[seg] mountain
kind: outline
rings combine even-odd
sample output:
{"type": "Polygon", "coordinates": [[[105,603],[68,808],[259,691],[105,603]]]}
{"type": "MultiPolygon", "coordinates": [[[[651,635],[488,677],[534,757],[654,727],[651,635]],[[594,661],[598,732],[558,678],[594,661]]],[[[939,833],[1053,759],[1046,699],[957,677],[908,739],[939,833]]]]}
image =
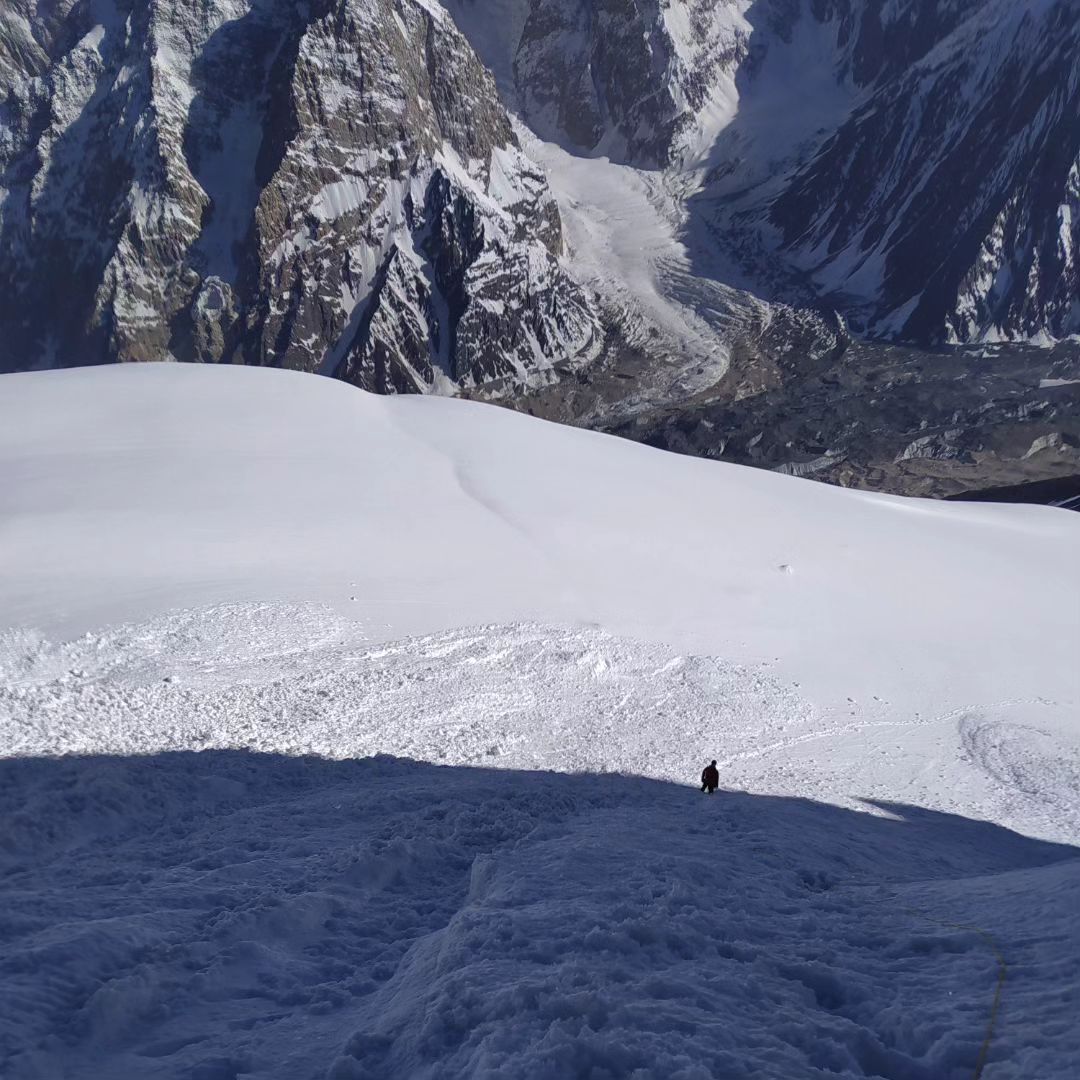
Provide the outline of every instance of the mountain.
{"type": "Polygon", "coordinates": [[[1057,509],[882,497],[670,453],[476,404],[430,396],[380,396],[298,372],[157,363],[6,375],[0,399],[0,716],[0,1067],[6,1080],[210,1078],[640,1077],[971,1077],[994,1014],[985,1075],[1073,1080],[1080,1039],[1074,1019],[1080,839],[1078,684],[1080,516],[1057,509]],[[707,799],[695,781],[715,757],[722,790],[707,799]]]}
{"type": "Polygon", "coordinates": [[[1045,0],[1039,3],[901,0],[888,5],[860,0],[764,0],[722,3],[614,0],[584,5],[563,0],[503,1],[505,36],[493,42],[476,0],[452,0],[449,5],[531,130],[578,152],[678,172],[709,165],[709,175],[690,203],[740,253],[760,288],[801,299],[823,298],[869,334],[925,343],[1065,337],[1080,332],[1080,224],[1080,5],[1074,0],[1045,0]],[[795,280],[785,283],[776,262],[795,280]]]}
{"type": "MultiPolygon", "coordinates": [[[[857,328],[875,335],[927,343],[1063,338],[1080,331],[1080,6],[1069,0],[1017,5],[1012,2],[931,4],[913,0],[886,6],[816,5],[845,47],[836,52],[837,84],[850,92],[850,110],[808,159],[796,159],[789,173],[752,195],[735,194],[726,210],[738,229],[751,224],[777,231],[773,249],[808,276],[817,292],[846,313],[857,328]]],[[[764,46],[747,78],[748,97],[770,68],[769,46],[764,46]]],[[[746,178],[721,166],[726,195],[746,178]]],[[[795,24],[787,31],[794,38],[804,32],[795,24]]]]}
{"type": "Polygon", "coordinates": [[[331,373],[385,392],[428,389],[444,378],[464,387],[510,376],[541,377],[557,363],[588,359],[601,336],[588,296],[559,268],[560,221],[542,174],[523,154],[490,78],[444,11],[431,4],[369,0],[297,4],[168,2],[148,5],[119,3],[70,4],[48,20],[29,1],[6,18],[3,115],[0,316],[8,368],[169,358],[282,366],[331,373]]]}
{"type": "Polygon", "coordinates": [[[0,371],[154,358],[280,366],[329,374],[376,391],[460,393],[684,450],[861,485],[935,494],[1075,473],[1074,454],[1026,455],[1040,438],[1068,447],[1080,434],[1080,270],[1080,0],[947,0],[589,0],[309,0],[284,6],[263,0],[70,0],[50,5],[12,0],[0,23],[0,371]]]}
{"type": "Polygon", "coordinates": [[[516,46],[486,31],[469,0],[450,6],[520,116],[574,156],[604,154],[635,168],[649,194],[634,205],[618,168],[585,172],[559,154],[547,157],[578,261],[598,295],[616,299],[618,322],[636,353],[601,359],[569,381],[525,394],[520,405],[540,415],[585,424],[682,452],[714,456],[857,486],[931,495],[1075,474],[1080,423],[1080,375],[1077,178],[1080,174],[1080,9],[1077,4],[863,3],[646,4],[520,4],[499,22],[516,46]],[[557,79],[543,109],[535,101],[549,54],[580,55],[591,76],[585,87],[557,79]],[[603,235],[611,220],[652,247],[652,260],[627,260],[624,245],[603,235]],[[700,332],[665,339],[656,294],[700,332]],[[610,51],[615,25],[634,25],[633,42],[610,51]],[[655,207],[667,214],[668,232],[654,226],[655,207]],[[586,114],[592,118],[585,133],[567,119],[586,114]],[[623,282],[644,279],[627,300],[623,282]],[[633,330],[646,312],[654,324],[633,330]],[[616,55],[636,55],[622,68],[616,55]]]}

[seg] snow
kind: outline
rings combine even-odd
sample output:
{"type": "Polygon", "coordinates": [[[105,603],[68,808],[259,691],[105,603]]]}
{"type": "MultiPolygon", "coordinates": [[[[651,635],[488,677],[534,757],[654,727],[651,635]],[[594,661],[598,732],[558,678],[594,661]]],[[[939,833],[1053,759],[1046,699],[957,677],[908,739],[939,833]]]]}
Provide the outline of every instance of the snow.
{"type": "Polygon", "coordinates": [[[38,48],[29,20],[23,15],[15,11],[5,10],[0,12],[0,20],[4,25],[4,34],[23,48],[29,47],[33,49],[38,48]]]}
{"type": "MultiPolygon", "coordinates": [[[[734,3],[715,4],[702,23],[697,25],[686,3],[672,3],[662,7],[661,16],[675,55],[688,73],[710,68],[715,54],[736,53],[755,30],[745,16],[752,4],[745,0],[734,3]]],[[[704,102],[696,109],[691,102],[681,101],[684,111],[693,121],[688,132],[681,133],[677,140],[678,154],[684,169],[694,169],[708,165],[713,147],[720,134],[734,119],[740,106],[738,89],[736,85],[736,63],[716,67],[705,87],[704,102]]],[[[685,91],[679,89],[679,98],[685,98],[685,91]]]]}
{"type": "Polygon", "coordinates": [[[509,209],[522,200],[522,186],[532,180],[532,175],[524,170],[531,164],[518,149],[497,147],[492,150],[489,168],[489,176],[486,194],[500,208],[509,209]]]}
{"type": "Polygon", "coordinates": [[[1046,329],[1042,328],[1034,333],[1024,338],[1028,344],[1038,348],[1049,349],[1053,348],[1058,342],[1046,329]]]}
{"type": "MultiPolygon", "coordinates": [[[[269,49],[251,71],[245,71],[241,56],[232,62],[237,70],[234,85],[215,88],[216,93],[201,92],[194,110],[189,114],[190,101],[185,101],[185,117],[192,114],[207,131],[194,164],[195,178],[211,205],[195,247],[205,262],[207,276],[217,276],[231,285],[236,285],[238,271],[236,252],[251,226],[260,194],[256,166],[262,144],[270,74],[278,58],[278,49],[269,49]]],[[[235,19],[215,32],[219,40],[229,41],[230,28],[237,26],[235,19]]],[[[165,68],[172,73],[189,71],[190,61],[182,67],[170,61],[165,68]]],[[[191,96],[190,75],[182,84],[191,96]]]]}
{"type": "Polygon", "coordinates": [[[656,262],[664,256],[679,258],[684,253],[676,235],[676,224],[665,210],[657,181],[642,171],[601,158],[575,157],[553,144],[526,137],[528,151],[544,165],[561,212],[576,274],[591,287],[607,292],[618,286],[674,337],[703,354],[715,348],[694,312],[674,306],[663,293],[656,262]]]}
{"type": "Polygon", "coordinates": [[[1080,820],[1078,517],[1052,508],[925,502],[854,493],[780,475],[676,456],[471,402],[374,397],[328,379],[269,369],[134,365],[5,376],[0,398],[0,768],[0,937],[0,1070],[6,1078],[301,1077],[910,1077],[967,1080],[976,1069],[1003,957],[1002,1005],[992,1031],[985,1078],[1074,1077],[1080,1053],[1075,1017],[1080,820]],[[699,796],[693,780],[711,757],[721,765],[721,793],[699,796]]]}
{"type": "Polygon", "coordinates": [[[1072,266],[1074,245],[1072,234],[1073,223],[1072,218],[1072,209],[1069,204],[1063,203],[1058,208],[1059,236],[1059,252],[1063,265],[1067,268],[1072,266]]]}
{"type": "Polygon", "coordinates": [[[712,98],[698,118],[700,138],[684,162],[687,169],[719,167],[709,186],[713,194],[737,198],[762,183],[764,192],[753,198],[770,198],[796,162],[808,160],[828,131],[840,125],[859,99],[852,87],[839,78],[836,70],[837,32],[835,24],[806,17],[796,18],[786,37],[770,25],[768,14],[741,0],[734,6],[718,5],[714,18],[722,40],[749,44],[759,57],[751,67],[724,73],[712,90],[712,98]]]}

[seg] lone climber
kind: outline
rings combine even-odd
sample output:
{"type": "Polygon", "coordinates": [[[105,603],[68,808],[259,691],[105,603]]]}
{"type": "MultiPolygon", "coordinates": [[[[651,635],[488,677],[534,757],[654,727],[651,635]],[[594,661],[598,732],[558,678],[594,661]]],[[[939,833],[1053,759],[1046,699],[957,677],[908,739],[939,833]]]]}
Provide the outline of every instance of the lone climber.
{"type": "Polygon", "coordinates": [[[702,784],[701,792],[711,794],[719,787],[719,777],[716,760],[712,760],[710,764],[703,770],[701,778],[702,784]]]}

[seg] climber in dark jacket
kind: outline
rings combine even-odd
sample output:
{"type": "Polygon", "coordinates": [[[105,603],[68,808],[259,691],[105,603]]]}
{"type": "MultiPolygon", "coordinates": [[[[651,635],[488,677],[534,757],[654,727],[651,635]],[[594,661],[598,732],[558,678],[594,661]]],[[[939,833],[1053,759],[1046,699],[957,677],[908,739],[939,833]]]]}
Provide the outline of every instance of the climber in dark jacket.
{"type": "Polygon", "coordinates": [[[701,777],[702,785],[701,791],[704,793],[712,794],[719,786],[719,777],[716,760],[712,760],[710,764],[704,769],[701,777]]]}

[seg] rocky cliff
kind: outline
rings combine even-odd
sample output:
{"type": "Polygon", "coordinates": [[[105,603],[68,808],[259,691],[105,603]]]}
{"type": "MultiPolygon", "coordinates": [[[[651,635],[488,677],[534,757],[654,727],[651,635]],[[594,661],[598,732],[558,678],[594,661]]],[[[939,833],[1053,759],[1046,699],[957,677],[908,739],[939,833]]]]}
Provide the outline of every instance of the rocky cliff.
{"type": "Polygon", "coordinates": [[[242,362],[336,372],[367,387],[386,391],[425,389],[445,378],[463,387],[493,380],[544,380],[555,364],[587,360],[600,345],[600,329],[589,298],[560,267],[561,221],[541,171],[523,154],[490,76],[442,8],[422,0],[314,0],[289,6],[266,0],[165,0],[67,3],[44,18],[35,2],[21,0],[0,22],[0,246],[0,321],[3,367],[166,359],[242,362]]]}

